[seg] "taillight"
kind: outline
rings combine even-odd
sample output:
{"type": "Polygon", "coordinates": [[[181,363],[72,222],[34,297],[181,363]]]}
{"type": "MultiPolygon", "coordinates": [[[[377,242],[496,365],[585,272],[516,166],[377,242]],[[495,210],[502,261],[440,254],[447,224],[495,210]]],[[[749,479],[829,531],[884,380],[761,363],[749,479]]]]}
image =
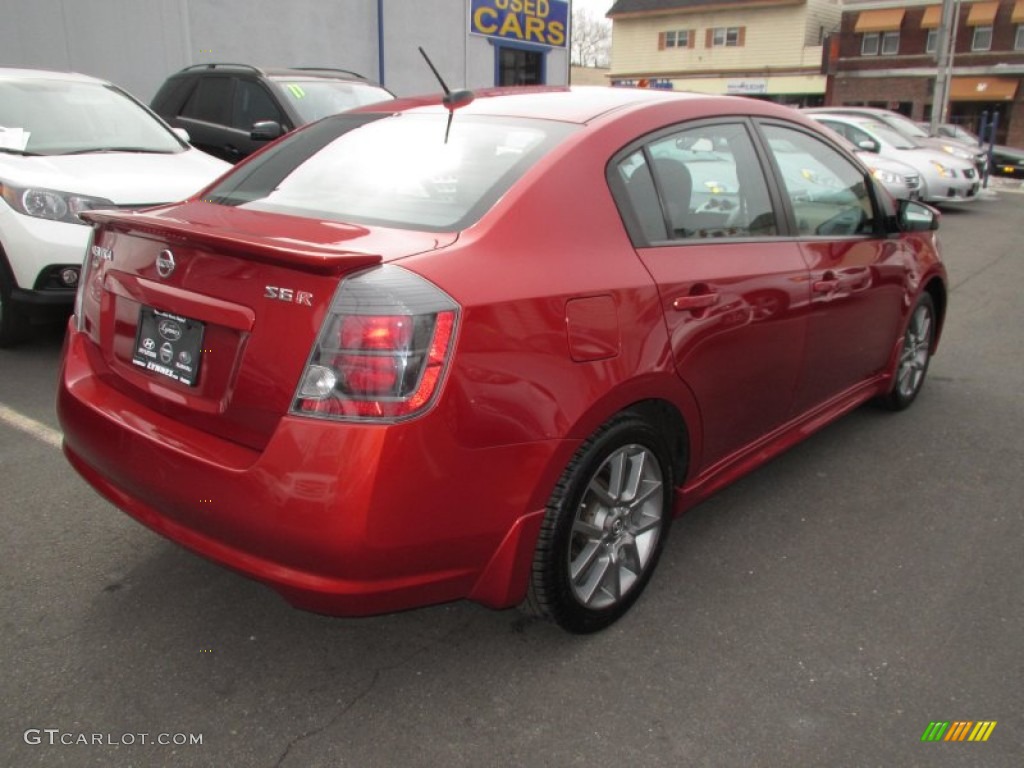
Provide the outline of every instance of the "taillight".
{"type": "Polygon", "coordinates": [[[298,414],[333,419],[396,420],[411,417],[427,409],[437,395],[451,352],[459,307],[450,297],[428,281],[395,265],[383,265],[344,279],[337,290],[299,385],[291,412],[298,414]]]}
{"type": "Polygon", "coordinates": [[[74,308],[76,329],[80,332],[84,331],[92,333],[95,326],[96,316],[102,297],[102,287],[107,265],[113,260],[111,250],[96,244],[98,231],[93,228],[88,241],[78,284],[74,308]]]}

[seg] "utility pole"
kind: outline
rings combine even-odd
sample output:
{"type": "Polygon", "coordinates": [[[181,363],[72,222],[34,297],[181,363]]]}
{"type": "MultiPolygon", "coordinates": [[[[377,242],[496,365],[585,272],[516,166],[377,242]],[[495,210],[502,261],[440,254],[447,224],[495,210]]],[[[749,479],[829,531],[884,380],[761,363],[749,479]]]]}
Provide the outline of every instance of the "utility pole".
{"type": "Polygon", "coordinates": [[[930,124],[930,133],[934,136],[937,132],[937,124],[946,121],[950,91],[952,64],[955,46],[955,40],[958,18],[959,4],[958,0],[943,0],[941,20],[938,35],[937,65],[935,83],[933,94],[930,124]]]}

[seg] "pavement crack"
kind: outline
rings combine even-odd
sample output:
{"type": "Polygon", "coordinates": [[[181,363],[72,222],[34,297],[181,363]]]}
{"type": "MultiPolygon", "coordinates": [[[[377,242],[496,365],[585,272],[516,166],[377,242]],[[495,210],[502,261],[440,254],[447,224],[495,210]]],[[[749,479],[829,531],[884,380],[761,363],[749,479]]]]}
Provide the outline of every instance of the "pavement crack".
{"type": "MultiPolygon", "coordinates": [[[[274,764],[275,768],[281,768],[294,747],[302,741],[315,737],[337,724],[363,700],[371,694],[384,673],[400,669],[422,654],[443,643],[454,635],[465,631],[473,622],[472,618],[455,625],[452,629],[420,646],[393,663],[375,669],[370,679],[364,688],[323,725],[307,730],[291,739],[278,759],[274,764]]],[[[310,689],[310,693],[324,689],[324,685],[310,689]]]]}
{"type": "Polygon", "coordinates": [[[293,747],[300,742],[318,735],[339,722],[353,708],[374,690],[381,675],[387,668],[382,668],[375,671],[366,686],[332,718],[321,726],[304,732],[291,739],[275,764],[275,768],[280,768],[284,763],[293,747]]]}

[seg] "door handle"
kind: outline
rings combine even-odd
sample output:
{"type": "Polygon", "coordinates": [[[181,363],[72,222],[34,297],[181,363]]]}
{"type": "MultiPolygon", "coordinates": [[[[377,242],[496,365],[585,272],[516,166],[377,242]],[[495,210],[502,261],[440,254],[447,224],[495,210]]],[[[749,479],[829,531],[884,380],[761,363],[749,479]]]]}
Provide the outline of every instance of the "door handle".
{"type": "Polygon", "coordinates": [[[672,305],[674,309],[683,311],[699,309],[711,307],[717,303],[720,296],[716,293],[700,293],[674,298],[672,305]]]}
{"type": "Polygon", "coordinates": [[[833,271],[827,271],[820,279],[813,282],[812,287],[815,292],[820,293],[830,293],[836,290],[841,281],[837,277],[833,271]]]}

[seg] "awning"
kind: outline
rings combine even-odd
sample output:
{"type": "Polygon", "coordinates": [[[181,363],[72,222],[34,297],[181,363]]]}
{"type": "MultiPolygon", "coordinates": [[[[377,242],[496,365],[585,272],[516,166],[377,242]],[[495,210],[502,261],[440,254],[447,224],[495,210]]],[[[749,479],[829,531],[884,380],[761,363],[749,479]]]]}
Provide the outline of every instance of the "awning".
{"type": "Polygon", "coordinates": [[[976,2],[971,5],[969,15],[967,21],[967,26],[992,26],[994,22],[999,6],[999,1],[993,2],[976,2]]]}
{"type": "Polygon", "coordinates": [[[1015,79],[991,77],[985,78],[963,77],[952,77],[949,97],[951,101],[982,101],[986,102],[1005,101],[1012,101],[1015,96],[1019,81],[1015,79]]]}
{"type": "Polygon", "coordinates": [[[1011,17],[1011,23],[1016,24],[1024,24],[1024,0],[1018,0],[1015,5],[1011,17]]]}
{"type": "MultiPolygon", "coordinates": [[[[920,25],[921,29],[936,29],[941,25],[942,5],[932,5],[926,7],[925,12],[920,25]]],[[[1022,4],[1024,4],[1024,0],[1022,0],[1022,4]]]]}
{"type": "Polygon", "coordinates": [[[887,9],[864,11],[859,13],[854,32],[859,33],[869,33],[899,30],[905,11],[902,7],[887,9]]]}

